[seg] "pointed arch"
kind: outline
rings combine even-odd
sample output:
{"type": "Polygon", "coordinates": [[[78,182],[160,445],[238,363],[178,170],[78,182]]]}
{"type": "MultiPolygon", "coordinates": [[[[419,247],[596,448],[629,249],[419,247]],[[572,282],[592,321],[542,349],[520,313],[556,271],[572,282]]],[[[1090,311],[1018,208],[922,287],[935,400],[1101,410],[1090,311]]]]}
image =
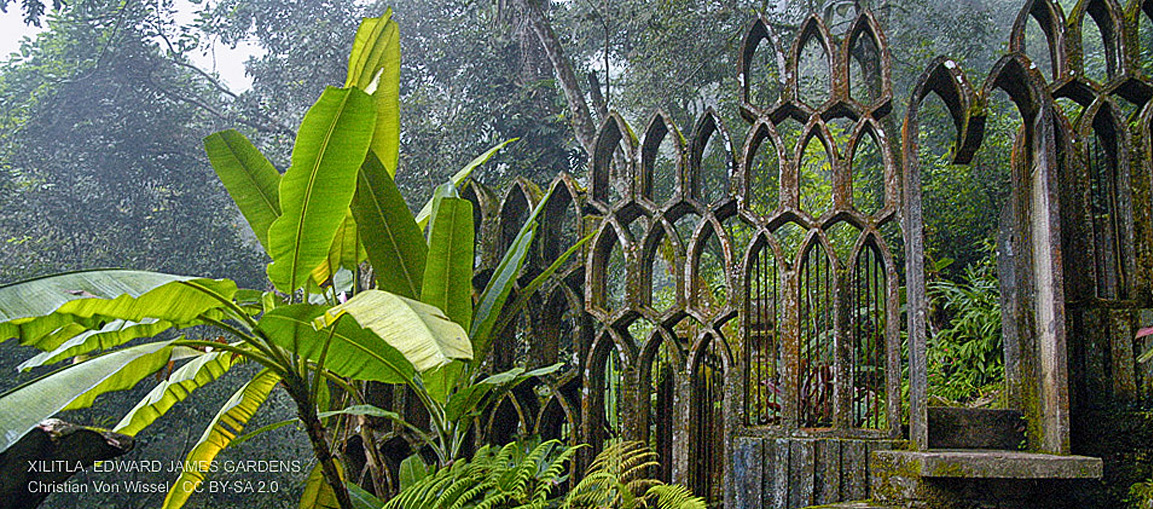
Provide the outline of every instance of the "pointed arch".
{"type": "Polygon", "coordinates": [[[694,128],[688,155],[689,159],[687,175],[687,195],[701,203],[707,205],[725,201],[734,196],[733,188],[736,166],[731,139],[720,117],[713,108],[709,107],[698,119],[694,128]]]}
{"type": "Polygon", "coordinates": [[[887,403],[890,399],[889,360],[890,345],[894,342],[889,338],[891,314],[889,309],[890,283],[890,259],[882,251],[884,243],[874,234],[868,233],[861,237],[851,261],[852,265],[848,286],[853,316],[849,320],[851,327],[848,334],[848,351],[850,356],[848,374],[852,389],[849,396],[852,400],[851,425],[856,428],[877,429],[882,430],[891,428],[893,416],[887,403]]]}
{"type": "Polygon", "coordinates": [[[1124,148],[1131,146],[1127,124],[1110,98],[1102,97],[1085,111],[1077,129],[1084,153],[1087,215],[1084,219],[1090,230],[1092,241],[1089,246],[1092,251],[1093,289],[1096,298],[1104,300],[1124,300],[1128,298],[1133,259],[1132,190],[1129,151],[1124,148]]]}
{"type": "Polygon", "coordinates": [[[836,261],[828,255],[833,251],[827,240],[817,229],[810,234],[800,255],[798,266],[798,323],[797,338],[799,349],[797,372],[797,383],[798,423],[801,428],[825,428],[834,426],[835,391],[837,372],[836,354],[838,341],[836,327],[840,311],[836,309],[834,298],[836,291],[836,261]]]}
{"type": "Polygon", "coordinates": [[[641,306],[650,308],[656,315],[662,316],[676,307],[683,305],[682,288],[680,284],[683,279],[683,271],[677,269],[685,266],[685,249],[674,230],[670,231],[666,221],[659,221],[649,232],[642,245],[640,263],[641,306]]]}
{"type": "Polygon", "coordinates": [[[587,401],[584,406],[585,442],[593,446],[594,452],[600,450],[607,439],[621,437],[624,430],[621,412],[624,403],[623,380],[625,367],[630,365],[630,349],[611,328],[606,328],[596,339],[590,349],[589,357],[585,363],[584,377],[587,401]]]}
{"type": "Polygon", "coordinates": [[[797,145],[794,158],[795,164],[788,166],[796,171],[791,175],[786,176],[784,187],[797,189],[795,208],[809,214],[815,219],[820,217],[840,203],[846,201],[842,193],[847,185],[847,178],[844,174],[838,149],[826,124],[818,119],[813,119],[807,126],[797,145]],[[813,141],[818,142],[820,150],[813,150],[813,141]]]}
{"type": "Polygon", "coordinates": [[[905,126],[903,130],[903,146],[912,148],[904,150],[907,170],[909,157],[916,158],[917,137],[919,126],[919,108],[928,94],[934,93],[943,101],[953,121],[957,135],[953,148],[953,164],[967,164],[979,146],[984,132],[985,117],[983,111],[974,107],[978,99],[964,72],[955,61],[946,57],[937,57],[921,76],[912,94],[906,113],[905,126]]]}
{"type": "Polygon", "coordinates": [[[587,262],[586,283],[588,290],[590,311],[605,323],[611,314],[622,307],[628,292],[629,256],[625,238],[613,220],[603,222],[593,241],[587,262]]]}
{"type": "MultiPolygon", "coordinates": [[[[544,210],[544,216],[540,223],[542,233],[540,245],[543,263],[550,264],[580,239],[582,233],[581,208],[583,197],[576,182],[567,174],[561,173],[554,181],[552,185],[556,187],[544,210]]],[[[576,265],[575,259],[570,265],[576,265]]]]}
{"type": "Polygon", "coordinates": [[[604,121],[598,131],[591,162],[592,166],[590,187],[591,201],[599,205],[605,212],[618,197],[615,192],[618,186],[624,188],[631,188],[631,162],[637,143],[635,135],[619,113],[612,111],[604,121]]]}
{"type": "Polygon", "coordinates": [[[849,185],[853,208],[865,214],[881,219],[897,208],[899,197],[898,173],[890,144],[885,142],[884,130],[873,119],[866,119],[858,124],[849,141],[848,150],[845,159],[848,163],[849,185]]]}
{"type": "Polygon", "coordinates": [[[663,327],[657,327],[651,335],[640,355],[640,381],[639,387],[643,424],[641,430],[645,439],[661,460],[661,466],[657,472],[658,478],[665,482],[671,482],[672,477],[674,438],[674,423],[683,420],[684,416],[678,415],[675,395],[683,374],[684,361],[675,339],[669,336],[663,327]]]}
{"type": "Polygon", "coordinates": [[[1122,36],[1123,12],[1116,0],[1084,0],[1077,3],[1069,15],[1068,25],[1069,29],[1066,41],[1069,51],[1069,64],[1073,71],[1082,76],[1089,76],[1085,52],[1087,45],[1085,39],[1084,23],[1093,22],[1102,39],[1106,70],[1106,82],[1122,73],[1124,68],[1127,41],[1122,36]]]}
{"type": "Polygon", "coordinates": [[[784,179],[783,173],[788,166],[780,137],[772,123],[766,120],[760,120],[751,129],[744,146],[742,162],[737,175],[739,186],[739,197],[752,212],[766,218],[783,205],[786,201],[781,189],[789,189],[783,185],[784,179]]]}
{"type": "Polygon", "coordinates": [[[847,92],[852,99],[864,105],[876,105],[891,99],[890,57],[887,45],[881,42],[883,31],[870,11],[862,11],[855,20],[845,39],[842,51],[841,61],[845,64],[847,92]],[[858,97],[856,84],[865,81],[874,82],[866,89],[873,97],[858,97]],[[860,66],[860,76],[854,81],[854,62],[860,66]]]}
{"type": "Polygon", "coordinates": [[[783,267],[778,264],[781,256],[774,237],[763,231],[756,235],[744,258],[745,304],[743,328],[745,332],[744,351],[742,357],[744,392],[743,414],[746,424],[755,426],[778,425],[782,418],[785,399],[784,360],[784,338],[781,323],[784,317],[783,267]]]}
{"type": "Polygon", "coordinates": [[[723,230],[713,218],[701,222],[694,234],[688,253],[688,285],[689,307],[705,316],[726,307],[730,300],[732,285],[728,275],[728,269],[731,265],[732,256],[731,249],[723,230]]]}
{"type": "Polygon", "coordinates": [[[787,68],[787,62],[778,40],[763,17],[759,17],[752,22],[743,39],[738,64],[738,79],[741,85],[741,113],[744,118],[751,122],[772,109],[774,105],[784,99],[783,95],[788,83],[781,79],[783,70],[787,68]],[[759,52],[764,51],[761,44],[766,44],[772,53],[776,74],[772,73],[770,69],[753,69],[759,52]],[[765,78],[775,85],[776,93],[771,90],[753,90],[754,82],[760,81],[761,74],[769,74],[765,78]]]}
{"type": "Polygon", "coordinates": [[[832,39],[826,26],[819,16],[812,14],[804,21],[790,51],[788,63],[788,77],[787,98],[792,101],[816,109],[834,96],[833,83],[838,80],[833,80],[834,73],[838,68],[838,60],[839,49],[832,44],[832,39]],[[803,54],[810,42],[814,42],[824,51],[824,73],[817,71],[817,76],[824,76],[828,81],[826,90],[820,92],[824,98],[814,104],[809,104],[802,95],[801,84],[801,67],[803,54]]]}
{"type": "Polygon", "coordinates": [[[639,197],[647,200],[658,206],[664,204],[677,195],[684,196],[684,139],[676,125],[665,112],[658,111],[651,118],[640,143],[640,170],[637,179],[639,197]]]}
{"type": "Polygon", "coordinates": [[[727,362],[723,336],[717,332],[702,331],[694,345],[689,360],[690,399],[688,420],[689,426],[688,449],[688,484],[694,493],[713,505],[724,499],[722,489],[725,470],[724,452],[725,438],[725,377],[727,362]]]}
{"type": "Polygon", "coordinates": [[[542,193],[537,185],[521,177],[516,177],[508,188],[501,202],[499,212],[499,229],[500,247],[499,251],[502,255],[512,244],[524,223],[528,218],[532,209],[540,199],[542,193]]]}
{"type": "Polygon", "coordinates": [[[1034,19],[1043,32],[1047,45],[1052,74],[1050,78],[1054,80],[1058,80],[1068,75],[1068,69],[1066,51],[1066,34],[1065,29],[1066,23],[1063,11],[1053,0],[1028,0],[1019,12],[1012,27],[1009,44],[1009,51],[1026,55],[1026,31],[1029,19],[1034,19]]]}

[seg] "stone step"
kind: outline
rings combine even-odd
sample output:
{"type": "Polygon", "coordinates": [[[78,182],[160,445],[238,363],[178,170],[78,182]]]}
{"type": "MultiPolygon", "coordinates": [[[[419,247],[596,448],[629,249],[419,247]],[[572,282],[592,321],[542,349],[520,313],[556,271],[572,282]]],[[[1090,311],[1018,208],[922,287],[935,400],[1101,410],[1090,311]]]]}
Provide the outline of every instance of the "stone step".
{"type": "Polygon", "coordinates": [[[805,509],[901,509],[897,506],[880,504],[869,501],[855,501],[851,502],[845,502],[833,504],[816,506],[811,506],[805,509]]]}

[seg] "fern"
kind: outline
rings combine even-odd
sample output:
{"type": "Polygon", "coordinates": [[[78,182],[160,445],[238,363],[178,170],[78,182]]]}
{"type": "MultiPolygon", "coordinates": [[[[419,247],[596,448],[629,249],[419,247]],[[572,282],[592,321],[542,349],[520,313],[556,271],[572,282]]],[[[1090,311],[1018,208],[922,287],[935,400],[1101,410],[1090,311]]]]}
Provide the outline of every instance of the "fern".
{"type": "Polygon", "coordinates": [[[649,475],[659,469],[658,455],[644,443],[635,441],[622,441],[610,444],[594,460],[583,478],[569,493],[561,507],[568,509],[596,509],[609,508],[632,509],[652,508],[665,509],[705,509],[706,505],[702,498],[693,496],[687,488],[679,485],[667,485],[649,475]]]}
{"type": "Polygon", "coordinates": [[[567,480],[565,473],[577,451],[583,446],[569,447],[555,440],[537,444],[518,442],[499,447],[485,446],[478,450],[470,461],[459,461],[416,482],[385,504],[384,509],[546,509],[558,507],[576,509],[706,509],[705,502],[680,485],[667,485],[650,476],[659,469],[658,455],[642,442],[617,442],[610,445],[594,459],[583,479],[562,499],[555,494],[556,488],[567,480]]]}
{"type": "Polygon", "coordinates": [[[655,506],[660,509],[707,509],[707,505],[703,499],[694,496],[689,489],[681,485],[670,485],[662,484],[654,486],[649,489],[647,494],[655,500],[655,506]]]}
{"type": "Polygon", "coordinates": [[[563,472],[578,448],[565,446],[559,441],[553,440],[538,444],[519,442],[496,448],[487,445],[478,450],[470,461],[459,461],[449,468],[443,469],[417,482],[404,490],[385,505],[384,509],[543,509],[556,506],[556,501],[550,499],[555,486],[563,482],[563,472]]]}

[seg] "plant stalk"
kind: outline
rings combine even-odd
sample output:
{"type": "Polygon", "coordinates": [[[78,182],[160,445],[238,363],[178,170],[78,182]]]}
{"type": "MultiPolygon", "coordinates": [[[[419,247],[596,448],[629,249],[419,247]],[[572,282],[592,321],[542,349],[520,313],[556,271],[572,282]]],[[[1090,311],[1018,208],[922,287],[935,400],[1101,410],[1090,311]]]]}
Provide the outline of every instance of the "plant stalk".
{"type": "Polygon", "coordinates": [[[292,381],[286,380],[290,395],[296,403],[298,408],[298,415],[302,422],[306,432],[313,447],[314,455],[321,466],[322,473],[332,490],[341,509],[354,509],[349,493],[335,464],[333,455],[325,437],[325,429],[318,416],[315,405],[309,397],[306,381],[294,376],[292,381]]]}

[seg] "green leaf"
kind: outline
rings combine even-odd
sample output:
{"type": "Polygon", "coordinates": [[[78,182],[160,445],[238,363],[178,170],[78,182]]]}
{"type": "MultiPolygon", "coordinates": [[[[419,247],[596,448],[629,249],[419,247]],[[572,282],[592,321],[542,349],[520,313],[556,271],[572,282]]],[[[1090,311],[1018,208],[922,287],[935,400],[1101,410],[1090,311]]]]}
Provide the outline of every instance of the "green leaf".
{"type": "Polygon", "coordinates": [[[356,269],[359,263],[367,259],[366,253],[360,242],[356,223],[350,209],[344,220],[337,230],[327,256],[311,273],[312,280],[321,286],[329,281],[339,269],[343,268],[351,271],[356,269]]]}
{"type": "Polygon", "coordinates": [[[324,412],[317,415],[322,418],[331,417],[337,415],[348,415],[369,416],[387,418],[393,420],[402,420],[400,414],[371,405],[365,404],[352,406],[339,410],[324,412]]]}
{"type": "Polygon", "coordinates": [[[172,484],[163,505],[163,509],[174,509],[182,507],[203,481],[215,458],[242,430],[281,379],[273,371],[263,370],[236,392],[224,405],[209,424],[205,432],[185,458],[184,468],[175,483],[172,484]]]}
{"type": "MultiPolygon", "coordinates": [[[[322,464],[317,462],[306,480],[300,504],[300,509],[335,509],[340,507],[332,487],[327,482],[324,476],[322,464]]],[[[337,458],[331,458],[343,483],[345,474],[343,466],[337,458]]]]}
{"type": "Polygon", "coordinates": [[[299,130],[292,154],[292,165],[281,180],[280,199],[282,214],[270,227],[269,236],[271,263],[267,270],[270,279],[279,291],[291,293],[304,285],[311,271],[327,257],[337,230],[343,222],[351,202],[359,167],[365,159],[371,137],[375,116],[370,97],[355,88],[346,90],[328,87],[306,114],[299,130]]]}
{"type": "Polygon", "coordinates": [[[373,495],[354,483],[346,483],[346,487],[348,488],[350,497],[353,503],[355,509],[380,509],[385,503],[373,495]]]}
{"type": "Polygon", "coordinates": [[[369,380],[387,383],[404,383],[413,379],[415,369],[402,353],[371,331],[361,327],[354,320],[339,320],[335,327],[319,331],[314,328],[313,321],[325,317],[326,307],[306,304],[299,304],[279,307],[267,313],[259,322],[258,328],[276,345],[294,352],[312,361],[319,361],[325,342],[332,338],[325,360],[324,367],[337,375],[359,380],[369,380]]]}
{"type": "Polygon", "coordinates": [[[379,289],[410,298],[419,298],[428,249],[424,239],[394,181],[371,151],[358,175],[355,195],[352,201],[352,208],[362,241],[375,272],[379,289]]]}
{"type": "Polygon", "coordinates": [[[525,372],[524,368],[517,367],[507,371],[490,376],[455,393],[445,406],[446,419],[450,421],[456,421],[468,415],[479,415],[485,412],[484,398],[495,391],[493,397],[486,400],[490,403],[497,400],[506,393],[530,378],[548,375],[562,368],[564,363],[555,364],[525,372]]]}
{"type": "Polygon", "coordinates": [[[413,454],[402,460],[399,469],[399,482],[401,491],[414,485],[428,476],[429,472],[428,466],[424,461],[419,454],[413,454]]]}
{"type": "MultiPolygon", "coordinates": [[[[491,148],[487,151],[471,161],[464,167],[451,177],[449,181],[453,187],[458,187],[462,182],[468,178],[475,169],[486,162],[499,151],[511,143],[516,141],[520,138],[513,138],[491,148]]],[[[416,221],[421,231],[425,228],[431,216],[433,204],[433,199],[429,199],[416,216],[416,221]]]]}
{"type": "Polygon", "coordinates": [[[240,360],[232,352],[217,352],[200,354],[171,373],[167,379],[159,384],[132,409],[122,419],[113,430],[126,435],[134,436],[164,414],[177,403],[187,398],[194,390],[204,386],[219,378],[240,360]]]}
{"type": "Polygon", "coordinates": [[[479,354],[477,359],[482,359],[486,354],[491,341],[490,334],[500,315],[524,263],[535,234],[537,224],[530,220],[519,233],[506,253],[497,266],[492,277],[479,299],[472,327],[471,335],[475,343],[474,348],[479,354]]]}
{"type": "Polygon", "coordinates": [[[546,269],[538,275],[528,284],[521,288],[515,301],[510,305],[506,305],[502,310],[498,321],[490,334],[499,336],[515,319],[518,311],[524,308],[530,299],[534,298],[536,291],[567,263],[568,259],[579,251],[596,233],[584,237],[571,246],[563,253],[546,269]]]}
{"type": "Polygon", "coordinates": [[[81,363],[69,366],[16,388],[0,396],[0,431],[4,432],[0,446],[0,452],[10,447],[40,422],[62,411],[89,407],[100,394],[132,388],[138,382],[166,365],[173,356],[173,348],[169,342],[158,342],[130,347],[100,356],[81,363]]]}
{"type": "Polygon", "coordinates": [[[422,374],[422,379],[425,388],[431,398],[443,405],[446,401],[450,392],[463,372],[465,366],[463,362],[454,360],[448,364],[422,374]]]}
{"type": "Polygon", "coordinates": [[[271,252],[268,237],[269,226],[281,215],[279,195],[280,174],[255,146],[246,137],[234,130],[227,130],[210,135],[203,140],[210,161],[216,173],[245,218],[266,252],[271,252]]]}
{"type": "Polygon", "coordinates": [[[452,320],[466,329],[470,328],[472,315],[472,283],[474,256],[474,232],[472,203],[462,198],[439,198],[429,236],[429,254],[424,273],[421,300],[439,308],[452,320]]]}
{"type": "Polygon", "coordinates": [[[372,94],[377,115],[371,148],[381,159],[390,176],[395,176],[398,167],[400,122],[399,117],[399,80],[401,59],[398,26],[392,19],[390,9],[382,17],[364,19],[359,27],[349,61],[349,71],[346,86],[356,86],[372,94]]]}
{"type": "Polygon", "coordinates": [[[268,432],[273,431],[282,427],[300,422],[300,419],[288,419],[263,426],[257,429],[239,436],[232,440],[230,445],[234,447],[238,446],[247,441],[261,434],[268,432]]]}
{"type": "MultiPolygon", "coordinates": [[[[62,343],[53,350],[41,353],[23,362],[17,367],[17,371],[25,371],[35,367],[53,364],[70,358],[100,350],[106,350],[141,337],[151,337],[171,328],[171,323],[148,318],[139,323],[117,319],[109,322],[99,330],[89,330],[74,324],[69,324],[56,332],[79,330],[79,333],[62,343]]],[[[48,342],[40,342],[37,346],[46,345],[48,342]]]]}
{"type": "Polygon", "coordinates": [[[24,345],[34,346],[42,350],[53,350],[83,330],[73,328],[67,335],[50,335],[67,324],[76,324],[87,329],[101,329],[105,322],[117,319],[139,322],[149,318],[167,321],[179,326],[196,325],[201,314],[224,305],[237,291],[233,281],[204,279],[150,272],[112,269],[82,271],[47,276],[0,286],[0,342],[15,337],[24,345]]]}
{"type": "Polygon", "coordinates": [[[345,87],[356,87],[366,91],[377,78],[385,58],[384,53],[388,48],[388,38],[384,36],[386,27],[391,21],[392,12],[389,8],[381,17],[371,18],[362,18],[354,39],[353,46],[349,54],[348,70],[345,87]]]}
{"type": "Polygon", "coordinates": [[[453,359],[471,360],[473,352],[465,331],[457,324],[449,320],[439,309],[424,303],[379,290],[368,290],[358,294],[343,304],[333,307],[317,320],[318,324],[327,327],[346,314],[353,318],[360,326],[373,332],[380,338],[400,351],[417,370],[422,372],[447,364],[453,359]]]}

